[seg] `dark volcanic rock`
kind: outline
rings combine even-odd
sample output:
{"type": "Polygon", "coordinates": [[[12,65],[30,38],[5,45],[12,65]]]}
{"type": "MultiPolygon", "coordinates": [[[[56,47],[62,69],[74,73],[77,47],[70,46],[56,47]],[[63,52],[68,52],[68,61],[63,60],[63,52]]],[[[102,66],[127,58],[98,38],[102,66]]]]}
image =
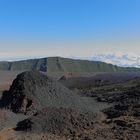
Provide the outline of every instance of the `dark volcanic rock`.
{"type": "Polygon", "coordinates": [[[102,110],[106,117],[99,129],[95,132],[95,129],[91,137],[95,136],[94,139],[98,139],[98,137],[103,140],[105,139],[114,140],[136,140],[140,139],[140,78],[137,78],[123,82],[117,83],[116,84],[104,85],[97,87],[93,86],[92,88],[79,88],[77,85],[77,93],[83,96],[86,96],[96,98],[97,101],[101,103],[102,102],[110,103],[112,105],[111,106],[107,108],[102,110]]]}
{"type": "Polygon", "coordinates": [[[74,137],[79,134],[81,134],[85,131],[84,130],[94,129],[92,128],[96,127],[96,115],[92,113],[83,113],[76,110],[62,108],[56,109],[58,108],[47,108],[37,113],[39,114],[37,115],[18,123],[17,125],[17,129],[16,127],[15,130],[20,131],[26,131],[34,133],[46,133],[46,132],[59,135],[62,135],[74,137]]]}
{"type": "Polygon", "coordinates": [[[12,86],[11,86],[8,94],[3,94],[2,100],[8,100],[7,104],[11,110],[12,109],[15,112],[26,112],[40,110],[43,108],[51,106],[51,107],[55,107],[76,108],[80,109],[83,105],[84,104],[80,99],[78,95],[76,95],[56,81],[53,80],[47,76],[43,74],[36,71],[32,71],[30,72],[24,72],[17,76],[17,77],[13,82],[12,86]]]}

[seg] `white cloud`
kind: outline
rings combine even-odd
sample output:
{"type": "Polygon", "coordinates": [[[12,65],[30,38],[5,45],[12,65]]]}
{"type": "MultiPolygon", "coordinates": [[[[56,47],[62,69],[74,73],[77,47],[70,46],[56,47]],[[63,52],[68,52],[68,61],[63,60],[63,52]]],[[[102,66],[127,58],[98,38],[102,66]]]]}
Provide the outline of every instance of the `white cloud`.
{"type": "Polygon", "coordinates": [[[97,61],[100,61],[113,64],[115,65],[127,67],[140,67],[140,55],[138,55],[134,53],[129,53],[117,52],[111,53],[113,52],[104,52],[106,53],[97,54],[93,54],[93,56],[89,57],[85,57],[85,59],[97,61]]]}

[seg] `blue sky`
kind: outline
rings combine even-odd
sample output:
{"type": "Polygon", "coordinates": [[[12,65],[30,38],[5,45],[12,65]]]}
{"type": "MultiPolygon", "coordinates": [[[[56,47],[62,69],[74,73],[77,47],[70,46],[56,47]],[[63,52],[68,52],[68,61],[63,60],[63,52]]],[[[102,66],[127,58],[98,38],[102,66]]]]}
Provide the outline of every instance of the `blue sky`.
{"type": "MultiPolygon", "coordinates": [[[[60,42],[67,41],[65,40],[72,41],[91,41],[98,40],[98,41],[107,39],[107,42],[112,39],[121,39],[121,42],[125,41],[125,39],[138,38],[139,40],[140,30],[140,0],[0,0],[0,49],[4,50],[1,42],[6,42],[12,41],[20,43],[17,46],[11,43],[11,45],[5,45],[5,52],[0,52],[6,55],[6,50],[19,48],[21,44],[20,41],[25,43],[25,52],[29,48],[28,41],[33,41],[31,42],[40,41],[50,41],[55,42],[56,40],[60,42]]],[[[31,49],[34,49],[34,45],[35,44],[30,45],[31,49]]],[[[42,48],[47,51],[47,46],[42,48]]],[[[107,45],[102,46],[103,48],[107,46],[107,45]]],[[[39,45],[35,47],[40,47],[39,45]]],[[[84,49],[80,51],[85,51],[84,49]]],[[[120,48],[122,47],[120,44],[120,48]]],[[[64,46],[67,47],[67,45],[64,46]]]]}
{"type": "Polygon", "coordinates": [[[102,37],[111,35],[119,35],[126,34],[131,32],[134,34],[140,30],[140,0],[0,0],[0,36],[3,37],[13,38],[11,37],[20,38],[42,38],[64,38],[76,38],[84,37],[82,38],[102,37]]]}

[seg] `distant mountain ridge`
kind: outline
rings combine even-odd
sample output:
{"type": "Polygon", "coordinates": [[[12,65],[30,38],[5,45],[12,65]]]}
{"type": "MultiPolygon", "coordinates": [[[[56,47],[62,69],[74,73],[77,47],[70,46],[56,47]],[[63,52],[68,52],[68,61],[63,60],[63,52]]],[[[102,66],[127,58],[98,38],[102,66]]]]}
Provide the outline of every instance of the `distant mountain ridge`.
{"type": "Polygon", "coordinates": [[[33,70],[38,70],[44,72],[75,72],[79,73],[90,72],[140,72],[140,69],[132,67],[133,68],[125,67],[120,67],[115,65],[109,64],[102,62],[98,61],[80,60],[71,59],[67,58],[57,57],[45,57],[47,58],[33,59],[25,60],[9,62],[0,62],[0,70],[18,71],[33,70]]]}

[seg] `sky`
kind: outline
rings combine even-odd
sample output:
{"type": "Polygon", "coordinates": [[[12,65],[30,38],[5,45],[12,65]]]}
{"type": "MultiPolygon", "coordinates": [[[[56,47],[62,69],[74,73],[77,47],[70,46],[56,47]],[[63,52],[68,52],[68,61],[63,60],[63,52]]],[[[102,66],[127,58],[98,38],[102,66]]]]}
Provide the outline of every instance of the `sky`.
{"type": "Polygon", "coordinates": [[[110,53],[119,52],[123,53],[140,55],[140,0],[0,0],[0,61],[9,60],[14,60],[52,56],[75,57],[90,57],[95,54],[106,53],[110,53]]]}

